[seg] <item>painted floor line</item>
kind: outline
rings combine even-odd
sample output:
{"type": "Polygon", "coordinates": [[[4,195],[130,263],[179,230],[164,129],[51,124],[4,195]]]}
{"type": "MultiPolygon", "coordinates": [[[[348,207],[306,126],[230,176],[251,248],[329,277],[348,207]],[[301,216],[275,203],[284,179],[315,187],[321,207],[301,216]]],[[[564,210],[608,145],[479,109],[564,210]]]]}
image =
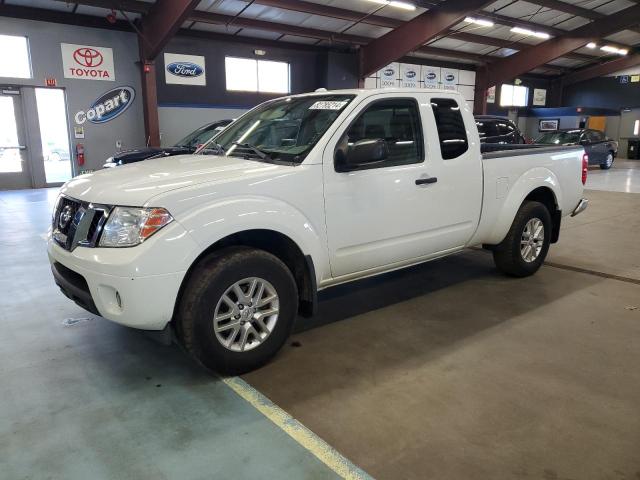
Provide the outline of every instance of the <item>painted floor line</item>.
{"type": "Polygon", "coordinates": [[[568,265],[561,264],[553,262],[545,262],[544,265],[560,269],[581,273],[592,275],[608,279],[611,279],[623,282],[635,284],[640,284],[640,280],[632,278],[601,272],[580,267],[576,267],[568,265]]]}
{"type": "Polygon", "coordinates": [[[239,377],[221,378],[232,390],[249,403],[304,448],[311,453],[338,475],[349,480],[373,480],[372,477],[351,462],[323,440],[293,417],[276,405],[270,400],[239,377]]]}

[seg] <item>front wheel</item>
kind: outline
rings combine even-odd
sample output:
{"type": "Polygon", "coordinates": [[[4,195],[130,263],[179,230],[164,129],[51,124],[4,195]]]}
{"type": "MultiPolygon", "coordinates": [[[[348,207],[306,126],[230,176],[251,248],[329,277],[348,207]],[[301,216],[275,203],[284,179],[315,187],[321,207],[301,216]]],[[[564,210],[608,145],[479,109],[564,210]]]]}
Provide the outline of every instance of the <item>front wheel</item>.
{"type": "Polygon", "coordinates": [[[297,312],[298,296],[295,280],[286,265],[276,257],[265,251],[244,247],[230,247],[205,257],[194,269],[184,289],[175,321],[178,337],[188,352],[198,361],[210,369],[226,374],[240,374],[262,366],[280,349],[291,332],[297,312]]]}
{"type": "Polygon", "coordinates": [[[614,156],[612,152],[609,152],[604,162],[600,164],[600,168],[605,170],[610,169],[612,165],[614,160],[614,156]]]}
{"type": "Polygon", "coordinates": [[[551,216],[545,205],[539,202],[531,201],[526,201],[521,206],[505,239],[493,249],[494,262],[499,270],[511,276],[524,277],[534,274],[540,267],[544,261],[548,252],[551,236],[551,216]]]}

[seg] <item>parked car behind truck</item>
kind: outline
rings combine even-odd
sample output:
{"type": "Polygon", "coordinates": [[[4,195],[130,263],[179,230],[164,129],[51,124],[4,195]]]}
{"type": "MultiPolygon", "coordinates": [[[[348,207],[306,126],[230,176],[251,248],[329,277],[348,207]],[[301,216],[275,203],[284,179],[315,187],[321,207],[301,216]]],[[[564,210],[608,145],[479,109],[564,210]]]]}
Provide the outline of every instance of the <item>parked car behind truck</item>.
{"type": "Polygon", "coordinates": [[[617,155],[618,147],[618,143],[608,138],[602,131],[590,129],[569,129],[543,133],[535,141],[536,144],[554,145],[578,145],[583,147],[588,155],[590,164],[599,165],[601,169],[609,169],[612,165],[617,155]]]}
{"type": "Polygon", "coordinates": [[[125,151],[110,157],[104,165],[104,168],[110,168],[140,161],[152,158],[171,156],[194,153],[198,147],[205,143],[231,123],[234,120],[228,119],[216,121],[205,125],[192,132],[172,146],[164,147],[150,147],[125,151]]]}
{"type": "Polygon", "coordinates": [[[54,277],[63,293],[91,312],[121,324],[147,330],[173,329],[188,352],[207,367],[228,373],[246,372],[266,363],[284,343],[298,314],[309,316],[316,311],[318,290],[452,254],[469,246],[483,245],[491,250],[498,269],[517,278],[537,272],[551,244],[557,241],[562,216],[579,213],[588,205],[582,197],[588,162],[582,147],[556,147],[482,153],[473,115],[459,93],[420,89],[334,91],[290,96],[263,103],[234,122],[200,153],[140,163],[80,176],[66,183],[55,206],[47,248],[54,277]]]}
{"type": "Polygon", "coordinates": [[[497,144],[522,144],[529,143],[514,122],[504,117],[487,115],[475,115],[477,129],[482,143],[497,144]]]}

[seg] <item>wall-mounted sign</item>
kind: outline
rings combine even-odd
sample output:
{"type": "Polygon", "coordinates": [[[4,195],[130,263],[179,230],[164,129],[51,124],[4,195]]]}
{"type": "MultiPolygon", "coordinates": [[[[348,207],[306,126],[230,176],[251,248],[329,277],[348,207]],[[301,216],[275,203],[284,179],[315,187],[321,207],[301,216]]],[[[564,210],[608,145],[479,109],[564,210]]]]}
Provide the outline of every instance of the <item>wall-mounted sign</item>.
{"type": "Polygon", "coordinates": [[[56,78],[52,77],[46,77],[45,80],[45,85],[48,87],[55,87],[57,86],[57,82],[56,78]]]}
{"type": "Polygon", "coordinates": [[[458,76],[458,70],[443,68],[441,70],[441,74],[442,88],[446,90],[457,90],[458,76]]]}
{"type": "Polygon", "coordinates": [[[623,75],[618,77],[620,82],[620,83],[624,84],[629,83],[630,77],[629,79],[629,75],[623,75]]]}
{"type": "Polygon", "coordinates": [[[422,66],[422,79],[425,88],[434,88],[434,89],[439,87],[440,79],[440,67],[422,66]]]}
{"type": "Polygon", "coordinates": [[[115,81],[115,74],[113,58],[113,52],[111,48],[80,45],[61,43],[62,58],[64,74],[65,78],[92,80],[115,81]]]}
{"type": "Polygon", "coordinates": [[[534,89],[533,96],[533,105],[536,106],[544,106],[546,103],[546,89],[534,89]]]}
{"type": "Polygon", "coordinates": [[[630,76],[630,80],[633,84],[634,83],[640,82],[640,75],[632,75],[630,76]]]}
{"type": "Polygon", "coordinates": [[[487,95],[486,99],[487,103],[495,103],[496,95],[496,86],[492,86],[487,89],[487,95]]]}
{"type": "Polygon", "coordinates": [[[399,63],[393,63],[379,71],[380,88],[397,87],[397,80],[399,76],[399,63]]]}
{"type": "Polygon", "coordinates": [[[80,126],[74,126],[74,138],[79,139],[83,139],[85,138],[84,127],[80,126]]]}
{"type": "Polygon", "coordinates": [[[537,129],[541,132],[548,131],[554,131],[558,130],[560,121],[559,119],[543,119],[539,120],[539,129],[537,129]]]}
{"type": "Polygon", "coordinates": [[[401,64],[400,69],[401,87],[408,88],[417,88],[419,83],[420,77],[420,65],[405,64],[401,64]]]}
{"type": "Polygon", "coordinates": [[[206,86],[205,57],[200,56],[166,53],[164,54],[165,70],[165,82],[168,84],[174,84],[193,85],[206,86]]]}
{"type": "Polygon", "coordinates": [[[103,93],[99,98],[95,100],[87,110],[82,110],[77,112],[74,117],[76,124],[81,125],[88,121],[95,124],[102,124],[114,119],[124,113],[131,105],[135,98],[135,90],[129,86],[120,86],[103,93]]]}

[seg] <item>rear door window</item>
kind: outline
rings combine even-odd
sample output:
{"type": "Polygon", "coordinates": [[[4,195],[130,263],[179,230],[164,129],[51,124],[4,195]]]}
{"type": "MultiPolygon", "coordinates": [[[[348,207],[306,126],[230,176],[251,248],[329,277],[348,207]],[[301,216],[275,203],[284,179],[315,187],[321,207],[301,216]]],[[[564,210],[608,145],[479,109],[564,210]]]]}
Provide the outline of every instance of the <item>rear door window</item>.
{"type": "Polygon", "coordinates": [[[447,98],[431,98],[431,104],[434,115],[438,133],[440,146],[441,155],[444,160],[448,160],[456,158],[465,153],[468,149],[468,141],[465,124],[459,106],[455,100],[447,98]]]}

